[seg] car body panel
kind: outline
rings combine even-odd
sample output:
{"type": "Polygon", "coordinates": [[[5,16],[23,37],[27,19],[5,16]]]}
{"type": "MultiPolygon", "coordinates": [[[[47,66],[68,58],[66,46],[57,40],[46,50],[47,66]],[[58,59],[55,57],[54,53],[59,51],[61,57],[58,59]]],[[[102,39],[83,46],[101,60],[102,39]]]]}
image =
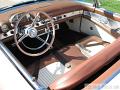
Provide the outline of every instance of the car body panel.
{"type": "Polygon", "coordinates": [[[1,71],[0,76],[0,90],[25,90],[23,89],[29,90],[33,90],[33,89],[23,77],[18,71],[15,67],[10,61],[8,57],[7,59],[7,57],[1,49],[0,50],[0,73],[1,71]]]}

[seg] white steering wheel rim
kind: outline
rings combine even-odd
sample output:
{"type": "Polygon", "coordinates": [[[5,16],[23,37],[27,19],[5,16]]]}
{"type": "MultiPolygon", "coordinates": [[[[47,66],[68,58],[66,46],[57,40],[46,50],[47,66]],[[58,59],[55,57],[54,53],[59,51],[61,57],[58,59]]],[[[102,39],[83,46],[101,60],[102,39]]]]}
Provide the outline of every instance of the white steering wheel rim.
{"type": "Polygon", "coordinates": [[[46,13],[42,11],[34,10],[33,11],[27,12],[18,20],[15,26],[14,34],[14,38],[16,45],[20,51],[26,55],[31,56],[39,56],[45,53],[51,48],[55,38],[55,29],[54,25],[55,27],[53,19],[46,13]],[[47,48],[40,52],[36,53],[32,54],[34,53],[31,53],[27,52],[21,48],[18,42],[17,37],[17,32],[19,23],[25,15],[31,12],[32,12],[36,11],[34,12],[38,11],[37,12],[42,14],[46,16],[50,21],[50,23],[52,27],[52,37],[51,41],[47,47],[47,48]]]}

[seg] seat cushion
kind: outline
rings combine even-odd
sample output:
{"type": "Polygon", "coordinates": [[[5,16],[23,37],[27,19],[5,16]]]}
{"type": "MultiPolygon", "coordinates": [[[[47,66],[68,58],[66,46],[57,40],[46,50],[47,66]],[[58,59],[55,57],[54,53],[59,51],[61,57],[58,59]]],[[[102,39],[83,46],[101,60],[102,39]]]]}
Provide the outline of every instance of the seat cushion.
{"type": "Polygon", "coordinates": [[[102,39],[97,36],[89,36],[85,38],[80,41],[80,44],[86,47],[90,46],[90,45],[94,46],[93,45],[101,45],[106,46],[110,43],[102,40],[102,39]],[[92,44],[88,44],[91,42],[96,42],[96,43],[92,45],[92,44]]]}
{"type": "Polygon", "coordinates": [[[93,56],[104,48],[109,44],[108,42],[104,41],[100,38],[96,36],[90,36],[88,37],[87,37],[82,40],[78,43],[76,45],[81,51],[85,56],[89,57],[93,56]]]}
{"type": "Polygon", "coordinates": [[[87,57],[83,54],[82,53],[79,49],[80,48],[78,48],[74,45],[70,45],[66,47],[65,47],[58,51],[59,55],[64,58],[64,59],[66,63],[66,66],[68,63],[68,67],[70,64],[71,68],[72,68],[76,67],[79,63],[80,64],[86,60],[87,60],[87,57]]]}

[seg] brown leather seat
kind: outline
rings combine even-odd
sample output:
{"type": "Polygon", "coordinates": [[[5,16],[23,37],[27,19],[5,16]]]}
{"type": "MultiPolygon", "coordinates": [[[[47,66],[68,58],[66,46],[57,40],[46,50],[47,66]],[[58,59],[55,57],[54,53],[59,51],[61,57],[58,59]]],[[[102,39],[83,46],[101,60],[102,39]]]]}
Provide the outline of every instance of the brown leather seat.
{"type": "Polygon", "coordinates": [[[80,41],[81,42],[79,43],[85,47],[91,46],[94,45],[101,45],[106,46],[111,43],[104,41],[100,38],[96,36],[89,36],[80,41]],[[93,41],[97,42],[94,44],[89,44],[90,42],[94,42],[93,41]]]}
{"type": "Polygon", "coordinates": [[[59,78],[54,82],[50,85],[49,86],[50,89],[53,90],[69,90],[73,88],[84,81],[86,79],[102,68],[107,63],[111,62],[111,60],[113,60],[119,53],[120,55],[120,39],[119,37],[116,41],[111,44],[110,44],[105,48],[95,55],[84,62],[76,67],[72,70],[66,73],[62,76],[59,78]]]}
{"type": "Polygon", "coordinates": [[[104,48],[108,45],[111,44],[107,42],[102,40],[102,39],[96,36],[90,36],[88,37],[87,37],[83,39],[78,43],[76,45],[81,51],[85,56],[89,57],[93,56],[104,48]]]}
{"type": "MultiPolygon", "coordinates": [[[[86,61],[87,60],[89,59],[81,52],[79,48],[74,45],[70,45],[68,46],[67,46],[63,48],[58,51],[57,50],[57,55],[56,53],[52,55],[50,55],[37,62],[36,62],[29,67],[28,70],[32,75],[34,75],[38,74],[38,70],[39,70],[45,67],[46,66],[51,64],[55,62],[61,62],[66,66],[68,66],[71,70],[72,72],[72,68],[74,71],[74,67],[75,68],[82,65],[82,63],[86,61]]],[[[92,41],[103,42],[101,39],[95,36],[90,36],[92,37],[88,37],[84,39],[80,42],[80,44],[87,45],[87,43],[88,43],[92,41]]],[[[64,73],[63,76],[64,78],[64,73]]],[[[52,83],[51,85],[53,85],[52,83]]]]}
{"type": "Polygon", "coordinates": [[[70,45],[66,47],[61,49],[61,50],[58,51],[59,54],[62,58],[63,56],[63,58],[67,65],[68,63],[71,67],[72,68],[73,68],[82,63],[86,60],[89,59],[83,54],[82,53],[77,47],[73,45],[70,45]]]}
{"type": "Polygon", "coordinates": [[[71,67],[69,68],[74,68],[75,67],[79,64],[80,64],[86,60],[87,60],[87,57],[81,53],[81,52],[77,47],[73,45],[68,45],[70,46],[65,46],[67,47],[63,48],[57,52],[53,54],[47,56],[41,60],[38,61],[29,66],[28,68],[29,74],[30,72],[32,76],[35,72],[36,71],[36,67],[40,69],[44,68],[46,66],[55,62],[60,62],[64,64],[65,65],[69,64],[71,67]]]}

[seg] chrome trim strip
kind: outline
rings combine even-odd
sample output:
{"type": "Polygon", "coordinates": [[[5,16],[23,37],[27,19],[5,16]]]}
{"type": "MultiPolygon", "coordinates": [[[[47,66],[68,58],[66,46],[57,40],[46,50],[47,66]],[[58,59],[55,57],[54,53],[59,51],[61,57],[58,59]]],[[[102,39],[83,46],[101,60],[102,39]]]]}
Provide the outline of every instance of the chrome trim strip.
{"type": "Polygon", "coordinates": [[[119,69],[115,71],[112,75],[102,82],[102,85],[98,86],[95,90],[100,90],[106,85],[114,78],[116,77],[114,76],[117,76],[120,72],[120,67],[119,69]]]}
{"type": "Polygon", "coordinates": [[[38,82],[33,81],[33,78],[32,77],[27,71],[24,67],[17,59],[10,51],[11,50],[8,50],[6,46],[0,41],[0,50],[3,51],[6,56],[15,67],[20,73],[27,81],[31,86],[33,89],[38,90],[44,90],[42,89],[47,90],[45,89],[41,86],[36,83],[38,82]]]}

